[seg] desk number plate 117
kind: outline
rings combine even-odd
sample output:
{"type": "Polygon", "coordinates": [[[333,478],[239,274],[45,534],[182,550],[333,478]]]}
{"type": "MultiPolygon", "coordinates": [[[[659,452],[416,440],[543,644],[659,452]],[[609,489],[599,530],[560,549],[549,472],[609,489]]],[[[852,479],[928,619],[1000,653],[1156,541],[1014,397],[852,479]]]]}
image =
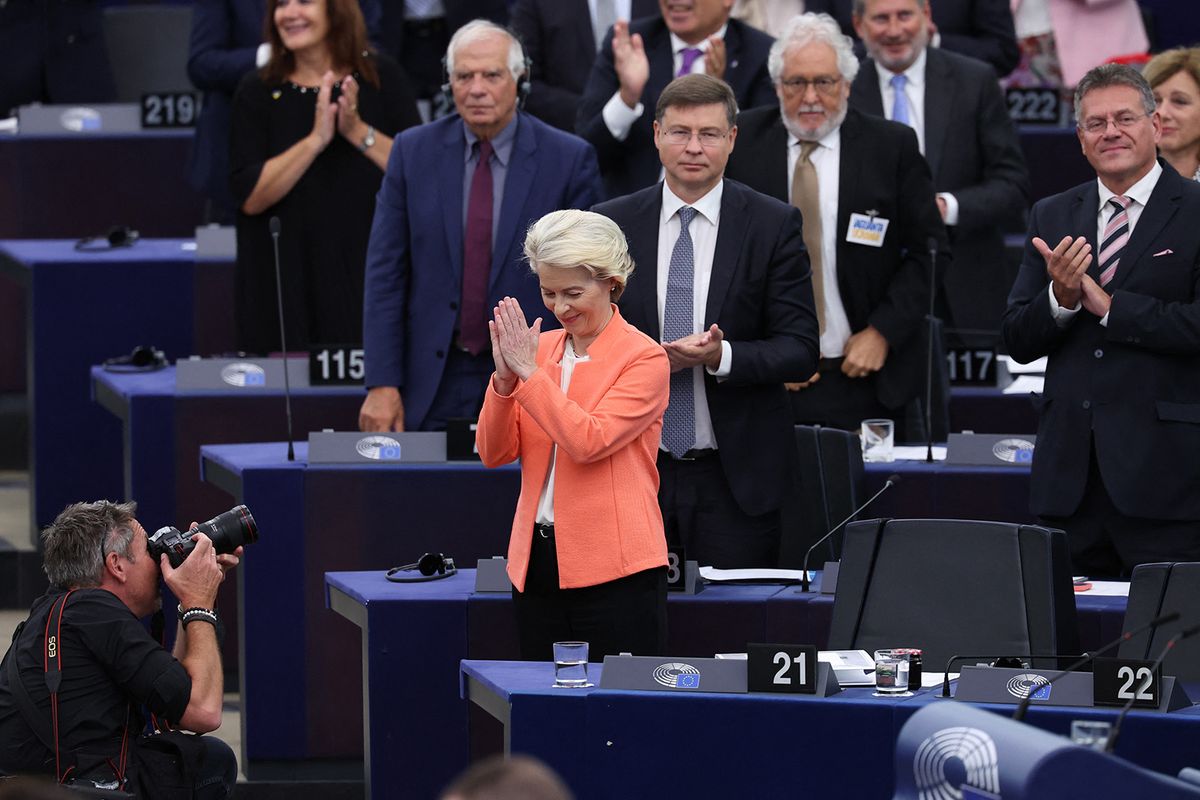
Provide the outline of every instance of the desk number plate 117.
{"type": "Polygon", "coordinates": [[[954,385],[995,386],[997,381],[996,372],[996,350],[992,348],[947,348],[945,355],[947,365],[949,382],[954,385]]]}

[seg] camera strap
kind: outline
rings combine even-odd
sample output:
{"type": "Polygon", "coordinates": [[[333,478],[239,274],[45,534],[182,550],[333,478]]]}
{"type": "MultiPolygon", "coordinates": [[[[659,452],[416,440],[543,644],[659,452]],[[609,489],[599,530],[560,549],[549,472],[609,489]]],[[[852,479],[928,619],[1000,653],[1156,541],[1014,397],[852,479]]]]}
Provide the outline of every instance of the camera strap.
{"type": "MultiPolygon", "coordinates": [[[[44,678],[50,696],[51,720],[49,726],[43,715],[39,713],[21,678],[17,662],[17,647],[13,648],[8,661],[8,674],[10,687],[19,711],[42,743],[55,754],[55,775],[59,783],[65,782],[76,766],[74,754],[62,755],[59,745],[58,691],[62,680],[62,617],[67,603],[75,590],[70,590],[55,600],[48,615],[44,632],[44,678]]],[[[105,760],[121,786],[125,785],[129,743],[130,706],[127,705],[121,747],[115,764],[111,758],[105,760]]]]}

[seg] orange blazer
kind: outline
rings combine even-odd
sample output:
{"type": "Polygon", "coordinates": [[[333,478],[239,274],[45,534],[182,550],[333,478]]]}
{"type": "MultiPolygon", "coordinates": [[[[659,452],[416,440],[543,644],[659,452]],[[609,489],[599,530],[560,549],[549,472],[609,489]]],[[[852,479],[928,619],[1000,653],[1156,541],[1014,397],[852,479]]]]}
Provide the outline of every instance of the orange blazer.
{"type": "Polygon", "coordinates": [[[510,537],[507,572],[514,586],[523,592],[537,507],[549,471],[553,444],[558,443],[554,500],[554,522],[561,588],[575,588],[599,584],[667,563],[665,536],[657,495],[659,482],[656,464],[663,413],[668,403],[670,367],[662,346],[626,322],[613,305],[614,316],[588,349],[589,361],[576,364],[566,395],[559,389],[566,332],[557,330],[541,334],[537,356],[538,370],[504,397],[489,383],[477,429],[477,447],[483,463],[492,468],[521,458],[521,490],[510,537]]]}

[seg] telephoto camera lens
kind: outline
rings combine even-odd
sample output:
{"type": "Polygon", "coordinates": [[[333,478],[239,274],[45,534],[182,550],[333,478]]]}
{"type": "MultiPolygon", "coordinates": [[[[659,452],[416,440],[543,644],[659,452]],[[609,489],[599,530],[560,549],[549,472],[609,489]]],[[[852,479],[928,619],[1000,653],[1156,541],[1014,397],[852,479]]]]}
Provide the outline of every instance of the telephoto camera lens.
{"type": "Polygon", "coordinates": [[[182,532],[171,526],[161,528],[148,538],[147,549],[156,562],[164,552],[173,567],[178,568],[194,548],[196,543],[190,537],[197,532],[204,533],[210,538],[218,554],[231,554],[240,546],[252,544],[258,537],[258,530],[254,519],[245,505],[240,505],[209,520],[186,532],[182,532]]]}

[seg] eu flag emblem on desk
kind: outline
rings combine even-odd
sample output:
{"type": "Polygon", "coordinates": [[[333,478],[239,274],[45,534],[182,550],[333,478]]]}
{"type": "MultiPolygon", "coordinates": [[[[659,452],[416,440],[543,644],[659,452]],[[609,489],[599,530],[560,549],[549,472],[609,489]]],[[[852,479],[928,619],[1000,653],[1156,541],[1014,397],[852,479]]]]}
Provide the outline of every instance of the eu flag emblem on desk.
{"type": "Polygon", "coordinates": [[[676,676],[676,682],[675,684],[677,688],[685,688],[694,689],[699,687],[700,683],[700,674],[690,674],[684,673],[676,676]]]}

